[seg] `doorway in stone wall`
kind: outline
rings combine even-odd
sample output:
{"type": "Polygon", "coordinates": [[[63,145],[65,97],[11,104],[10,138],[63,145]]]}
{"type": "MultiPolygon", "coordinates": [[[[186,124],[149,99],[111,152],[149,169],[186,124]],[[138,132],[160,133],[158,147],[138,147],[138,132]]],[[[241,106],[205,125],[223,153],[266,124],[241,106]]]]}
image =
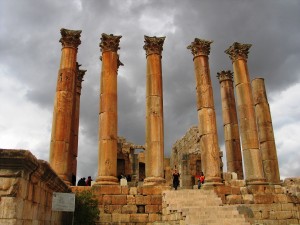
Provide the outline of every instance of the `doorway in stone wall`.
{"type": "Polygon", "coordinates": [[[143,163],[139,162],[139,181],[143,181],[145,178],[146,177],[145,172],[145,163],[143,163]]]}
{"type": "Polygon", "coordinates": [[[126,175],[125,172],[125,159],[117,159],[117,176],[120,177],[122,175],[126,175]]]}

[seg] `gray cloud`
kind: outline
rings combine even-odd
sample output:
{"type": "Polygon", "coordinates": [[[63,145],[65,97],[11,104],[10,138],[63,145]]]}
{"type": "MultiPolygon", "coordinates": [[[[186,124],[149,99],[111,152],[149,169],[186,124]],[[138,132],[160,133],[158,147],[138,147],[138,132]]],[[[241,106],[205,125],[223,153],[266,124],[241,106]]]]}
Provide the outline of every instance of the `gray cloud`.
{"type": "MultiPolygon", "coordinates": [[[[192,54],[186,48],[196,37],[215,40],[211,47],[210,62],[211,77],[213,85],[220,146],[223,144],[223,134],[219,85],[216,75],[221,70],[233,69],[230,60],[224,52],[234,41],[253,44],[249,55],[248,64],[251,78],[258,76],[265,78],[268,93],[270,98],[299,82],[300,34],[298,27],[300,19],[300,1],[292,0],[283,2],[278,0],[250,1],[231,0],[221,1],[186,1],[174,0],[155,1],[145,0],[136,2],[130,1],[98,1],[94,0],[86,1],[77,0],[73,1],[47,1],[29,0],[25,1],[3,0],[0,4],[0,75],[15,79],[22,84],[25,91],[24,101],[37,106],[52,116],[57,74],[59,67],[61,45],[59,41],[60,37],[60,28],[77,29],[83,30],[78,53],[78,61],[87,72],[83,84],[81,100],[79,174],[87,176],[87,172],[96,174],[97,156],[98,118],[101,62],[99,58],[101,54],[99,46],[101,33],[111,33],[123,36],[120,43],[120,59],[126,65],[119,69],[118,84],[119,134],[138,144],[144,144],[145,122],[145,86],[146,60],[143,48],[145,35],[166,36],[162,58],[163,66],[165,138],[165,154],[169,155],[173,143],[185,133],[191,125],[197,125],[197,116],[195,92],[195,83],[192,54]]],[[[35,137],[43,142],[39,147],[49,148],[45,140],[50,140],[50,128],[48,137],[35,137]]],[[[299,115],[294,115],[293,120],[299,120],[299,115]]],[[[1,121],[0,126],[6,126],[5,121],[1,121]]],[[[282,159],[282,165],[289,159],[282,159]]],[[[14,102],[13,95],[10,102],[14,102]]]]}

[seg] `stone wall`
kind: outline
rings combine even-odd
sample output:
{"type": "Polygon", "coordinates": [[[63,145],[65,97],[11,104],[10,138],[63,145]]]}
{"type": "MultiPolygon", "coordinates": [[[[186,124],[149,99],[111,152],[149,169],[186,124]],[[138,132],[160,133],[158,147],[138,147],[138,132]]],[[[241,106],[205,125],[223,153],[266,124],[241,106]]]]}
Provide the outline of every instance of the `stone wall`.
{"type": "Polygon", "coordinates": [[[36,159],[28,150],[14,150],[0,149],[0,225],[24,225],[41,224],[62,225],[71,224],[71,218],[70,213],[65,213],[52,211],[52,198],[53,192],[70,192],[70,190],[66,184],[61,180],[51,168],[49,164],[45,161],[36,159]]]}
{"type": "Polygon", "coordinates": [[[94,185],[91,187],[72,187],[72,192],[80,192],[86,190],[90,190],[95,196],[99,202],[100,217],[99,224],[128,224],[133,225],[152,224],[156,221],[161,221],[162,207],[162,192],[165,190],[169,190],[171,186],[155,186],[133,187],[114,185],[94,185]]]}
{"type": "Polygon", "coordinates": [[[245,215],[248,221],[252,224],[277,225],[300,224],[300,178],[287,178],[282,185],[246,185],[244,180],[236,180],[231,178],[230,173],[225,173],[223,174],[225,186],[214,187],[214,189],[217,194],[222,200],[224,205],[237,205],[240,213],[245,215]]]}

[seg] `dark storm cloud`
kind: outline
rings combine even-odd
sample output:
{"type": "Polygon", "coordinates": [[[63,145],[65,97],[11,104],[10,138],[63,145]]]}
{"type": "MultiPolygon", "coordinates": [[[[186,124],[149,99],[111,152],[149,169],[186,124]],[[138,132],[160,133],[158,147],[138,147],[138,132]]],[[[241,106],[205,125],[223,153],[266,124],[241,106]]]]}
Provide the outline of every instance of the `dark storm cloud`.
{"type": "Polygon", "coordinates": [[[231,61],[224,51],[235,41],[253,44],[249,54],[248,64],[251,78],[258,76],[265,78],[268,93],[275,94],[299,82],[300,34],[299,26],[300,16],[300,2],[295,0],[285,1],[264,0],[246,1],[235,0],[185,1],[174,0],[154,1],[98,1],[94,0],[84,1],[47,1],[29,0],[25,1],[3,0],[0,4],[1,11],[0,50],[0,68],[7,70],[11,76],[19,80],[26,88],[26,99],[52,113],[57,74],[59,67],[61,46],[60,41],[60,27],[82,30],[81,39],[82,43],[78,48],[78,61],[87,72],[82,85],[81,105],[79,165],[80,174],[84,175],[84,171],[94,172],[97,167],[99,95],[100,89],[100,73],[101,67],[99,42],[102,33],[122,35],[119,53],[124,66],[119,68],[118,87],[119,134],[138,144],[144,144],[145,128],[145,91],[146,57],[143,49],[144,35],[155,36],[166,36],[162,58],[164,98],[165,143],[165,154],[169,155],[174,141],[183,136],[192,125],[198,125],[197,117],[193,55],[186,48],[196,37],[215,41],[211,46],[211,53],[209,57],[210,69],[213,86],[220,146],[223,142],[223,131],[221,113],[220,86],[216,77],[218,71],[232,69],[231,61]]]}

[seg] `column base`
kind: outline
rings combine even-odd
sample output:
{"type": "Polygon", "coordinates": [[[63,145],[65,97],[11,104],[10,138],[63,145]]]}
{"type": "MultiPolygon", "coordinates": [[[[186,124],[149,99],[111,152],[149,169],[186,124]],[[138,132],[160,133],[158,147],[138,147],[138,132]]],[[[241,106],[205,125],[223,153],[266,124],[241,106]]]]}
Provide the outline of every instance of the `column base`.
{"type": "Polygon", "coordinates": [[[266,179],[264,178],[258,178],[256,179],[251,179],[247,180],[246,178],[246,185],[267,185],[270,183],[266,182],[266,179]]]}
{"type": "Polygon", "coordinates": [[[202,185],[207,186],[216,186],[225,185],[222,183],[222,179],[219,177],[209,177],[205,179],[205,183],[202,185]]]}
{"type": "Polygon", "coordinates": [[[163,185],[167,182],[166,181],[164,178],[160,177],[148,177],[144,179],[143,187],[144,186],[150,186],[163,185]]]}
{"type": "Polygon", "coordinates": [[[117,177],[111,176],[98,176],[96,180],[96,184],[101,185],[119,185],[119,182],[117,177]]]}

